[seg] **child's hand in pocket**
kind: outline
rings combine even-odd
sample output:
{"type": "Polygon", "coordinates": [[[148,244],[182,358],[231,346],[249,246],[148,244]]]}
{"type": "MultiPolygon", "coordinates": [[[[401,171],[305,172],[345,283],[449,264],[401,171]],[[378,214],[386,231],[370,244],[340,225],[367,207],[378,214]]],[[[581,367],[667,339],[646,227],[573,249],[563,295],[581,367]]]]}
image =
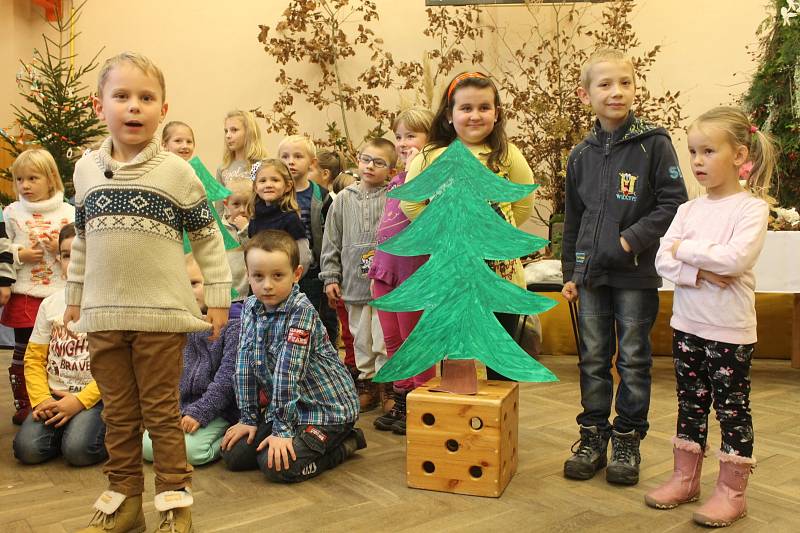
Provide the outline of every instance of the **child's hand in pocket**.
{"type": "Polygon", "coordinates": [[[563,297],[569,302],[574,302],[578,300],[578,291],[577,287],[575,283],[570,281],[565,283],[561,292],[563,297]]]}

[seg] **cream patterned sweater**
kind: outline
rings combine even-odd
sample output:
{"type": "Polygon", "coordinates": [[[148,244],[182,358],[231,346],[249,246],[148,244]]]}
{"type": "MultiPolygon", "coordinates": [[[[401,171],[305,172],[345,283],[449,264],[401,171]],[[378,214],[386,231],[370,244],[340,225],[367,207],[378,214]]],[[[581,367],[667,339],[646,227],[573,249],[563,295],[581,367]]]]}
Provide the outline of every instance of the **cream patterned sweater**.
{"type": "Polygon", "coordinates": [[[111,138],[107,138],[98,151],[87,153],[76,165],[74,174],[77,235],[73,244],[67,284],[67,305],[81,305],[81,318],[73,328],[80,332],[119,330],[157,332],[186,332],[206,330],[211,326],[204,322],[192,292],[184,262],[182,232],[186,230],[205,281],[205,302],[210,307],[229,307],[231,278],[221,234],[210,212],[202,184],[188,164],[173,154],[162,150],[155,138],[130,162],[122,163],[111,158],[111,138]],[[113,171],[113,177],[107,178],[103,173],[113,171]]]}

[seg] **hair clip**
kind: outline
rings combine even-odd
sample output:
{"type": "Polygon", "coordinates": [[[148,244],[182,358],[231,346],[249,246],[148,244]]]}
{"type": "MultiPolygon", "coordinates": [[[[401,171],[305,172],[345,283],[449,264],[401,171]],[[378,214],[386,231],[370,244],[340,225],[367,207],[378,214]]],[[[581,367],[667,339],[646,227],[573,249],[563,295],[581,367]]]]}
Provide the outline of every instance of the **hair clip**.
{"type": "Polygon", "coordinates": [[[750,132],[751,134],[755,134],[758,130],[758,128],[756,125],[752,125],[752,123],[750,127],[750,132]]]}
{"type": "Polygon", "coordinates": [[[249,178],[251,181],[255,181],[256,179],[257,174],[261,166],[262,162],[263,161],[257,161],[252,165],[249,178]]]}

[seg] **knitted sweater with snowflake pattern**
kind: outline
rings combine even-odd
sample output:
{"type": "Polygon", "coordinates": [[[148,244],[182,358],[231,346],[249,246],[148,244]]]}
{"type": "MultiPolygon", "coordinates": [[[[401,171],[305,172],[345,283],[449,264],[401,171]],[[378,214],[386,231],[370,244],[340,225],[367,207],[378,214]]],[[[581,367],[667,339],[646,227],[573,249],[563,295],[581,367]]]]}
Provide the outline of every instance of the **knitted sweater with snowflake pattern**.
{"type": "Polygon", "coordinates": [[[182,235],[185,229],[204,278],[205,301],[208,307],[229,307],[231,278],[221,234],[210,212],[202,184],[188,164],[175,155],[161,149],[156,137],[131,161],[123,163],[111,158],[112,140],[108,137],[97,151],[87,153],[76,165],[74,174],[77,236],[73,242],[67,285],[67,304],[81,306],[81,318],[74,327],[76,331],[87,332],[114,330],[157,332],[179,332],[200,331],[211,327],[201,319],[200,310],[193,295],[185,266],[182,235]]]}

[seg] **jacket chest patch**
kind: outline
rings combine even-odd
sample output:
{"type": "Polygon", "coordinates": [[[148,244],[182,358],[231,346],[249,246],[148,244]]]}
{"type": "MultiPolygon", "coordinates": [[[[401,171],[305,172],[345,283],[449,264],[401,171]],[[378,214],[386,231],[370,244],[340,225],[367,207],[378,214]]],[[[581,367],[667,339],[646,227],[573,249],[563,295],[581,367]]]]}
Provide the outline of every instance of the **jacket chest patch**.
{"type": "Polygon", "coordinates": [[[621,172],[619,175],[619,187],[615,197],[619,200],[633,202],[637,202],[636,188],[636,184],[639,178],[631,173],[621,172]]]}
{"type": "Polygon", "coordinates": [[[287,341],[294,344],[305,346],[309,344],[310,332],[307,330],[291,327],[287,335],[287,341]]]}

